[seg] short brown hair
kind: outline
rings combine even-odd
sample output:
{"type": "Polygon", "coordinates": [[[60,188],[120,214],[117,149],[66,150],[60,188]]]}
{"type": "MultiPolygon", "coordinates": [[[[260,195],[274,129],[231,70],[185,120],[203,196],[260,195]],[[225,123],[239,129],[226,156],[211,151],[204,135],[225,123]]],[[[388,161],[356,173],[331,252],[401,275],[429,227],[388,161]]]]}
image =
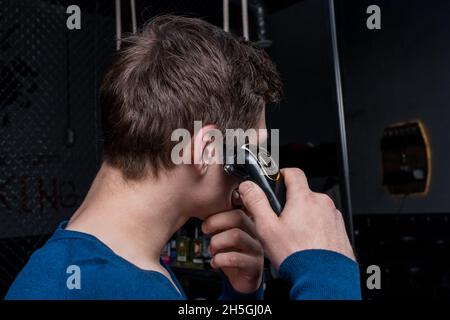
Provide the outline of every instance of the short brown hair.
{"type": "Polygon", "coordinates": [[[194,120],[202,121],[203,125],[213,124],[223,131],[227,128],[241,128],[245,130],[256,125],[260,114],[266,104],[272,102],[277,102],[281,96],[281,81],[278,73],[266,52],[201,19],[167,15],[156,17],[143,27],[142,32],[122,40],[123,47],[117,54],[103,81],[101,93],[104,139],[104,160],[121,170],[127,179],[138,179],[146,175],[149,168],[157,175],[159,168],[170,168],[174,165],[170,159],[172,147],[177,143],[170,140],[173,129],[184,128],[193,133],[194,120]]]}

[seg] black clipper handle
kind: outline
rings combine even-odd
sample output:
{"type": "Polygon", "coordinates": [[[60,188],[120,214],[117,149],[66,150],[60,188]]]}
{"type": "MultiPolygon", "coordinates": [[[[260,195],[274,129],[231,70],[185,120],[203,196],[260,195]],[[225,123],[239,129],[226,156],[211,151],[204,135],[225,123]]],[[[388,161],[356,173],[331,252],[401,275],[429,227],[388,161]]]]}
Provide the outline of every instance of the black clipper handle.
{"type": "Polygon", "coordinates": [[[284,180],[281,174],[279,174],[278,178],[275,182],[270,180],[264,175],[253,176],[248,180],[251,180],[257,184],[265,193],[267,197],[272,208],[277,215],[280,215],[284,207],[286,194],[284,180]]]}
{"type": "Polygon", "coordinates": [[[257,184],[265,193],[272,208],[277,215],[280,215],[284,207],[286,199],[286,192],[283,178],[280,172],[270,175],[268,175],[263,164],[253,153],[246,149],[245,152],[245,162],[242,164],[238,164],[236,160],[236,155],[231,163],[225,161],[224,168],[225,172],[238,178],[242,181],[250,180],[257,184]]]}

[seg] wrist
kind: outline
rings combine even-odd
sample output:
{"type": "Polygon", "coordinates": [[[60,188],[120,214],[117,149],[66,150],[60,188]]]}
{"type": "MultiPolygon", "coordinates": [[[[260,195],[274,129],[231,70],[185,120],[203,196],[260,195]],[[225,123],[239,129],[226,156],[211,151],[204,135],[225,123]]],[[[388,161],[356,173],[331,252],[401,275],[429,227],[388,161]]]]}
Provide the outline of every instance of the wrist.
{"type": "Polygon", "coordinates": [[[263,278],[262,271],[260,274],[253,279],[243,280],[241,279],[234,284],[228,279],[229,282],[231,286],[237,293],[244,294],[252,294],[258,291],[262,285],[263,283],[263,278]]]}
{"type": "Polygon", "coordinates": [[[222,299],[245,300],[262,300],[264,296],[264,287],[265,289],[264,281],[264,277],[262,277],[259,286],[252,290],[247,292],[243,292],[237,288],[233,286],[227,277],[224,277],[222,299]]]}

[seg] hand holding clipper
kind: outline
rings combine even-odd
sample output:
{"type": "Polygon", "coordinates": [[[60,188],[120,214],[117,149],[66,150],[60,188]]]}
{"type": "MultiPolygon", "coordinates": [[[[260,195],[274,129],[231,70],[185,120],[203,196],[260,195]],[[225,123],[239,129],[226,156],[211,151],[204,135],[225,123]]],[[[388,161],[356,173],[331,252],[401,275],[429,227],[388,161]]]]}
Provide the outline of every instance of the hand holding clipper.
{"type": "Polygon", "coordinates": [[[281,212],[285,204],[286,194],[283,177],[280,173],[277,165],[273,159],[269,156],[265,150],[259,147],[253,149],[258,151],[257,155],[249,145],[244,145],[239,148],[230,156],[225,156],[224,167],[225,172],[236,177],[242,181],[250,180],[257,184],[265,193],[272,208],[278,216],[281,212]],[[243,154],[243,159],[239,159],[239,152],[243,154]]]}

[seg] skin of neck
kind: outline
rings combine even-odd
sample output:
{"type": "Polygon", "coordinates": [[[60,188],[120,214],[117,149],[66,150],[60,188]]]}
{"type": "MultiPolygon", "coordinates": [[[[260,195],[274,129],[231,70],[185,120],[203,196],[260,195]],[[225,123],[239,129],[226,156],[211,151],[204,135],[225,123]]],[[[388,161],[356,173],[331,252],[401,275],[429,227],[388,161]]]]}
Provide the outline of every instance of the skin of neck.
{"type": "MultiPolygon", "coordinates": [[[[161,170],[157,178],[150,175],[138,181],[132,181],[124,178],[121,171],[104,161],[86,197],[81,205],[71,218],[66,229],[90,234],[96,237],[121,257],[142,269],[165,272],[160,263],[160,253],[162,249],[176,231],[183,226],[188,219],[192,217],[203,219],[215,213],[230,210],[233,206],[231,202],[233,190],[239,185],[237,179],[224,173],[222,165],[218,164],[210,164],[202,161],[191,165],[178,165],[169,170],[161,170]]],[[[214,125],[207,125],[202,128],[193,139],[192,144],[200,149],[202,154],[209,152],[212,157],[214,148],[210,149],[209,139],[204,139],[210,130],[215,129],[214,125]]],[[[264,111],[260,118],[259,128],[265,128],[264,111]]]]}
{"type": "Polygon", "coordinates": [[[190,208],[183,183],[189,178],[182,167],[175,169],[179,172],[173,172],[169,175],[165,174],[161,175],[156,178],[150,177],[140,181],[133,181],[125,180],[119,170],[107,164],[103,163],[87,195],[82,204],[74,214],[67,225],[66,230],[78,231],[90,234],[96,237],[110,248],[118,255],[142,269],[160,269],[159,259],[161,250],[175,232],[191,217],[195,208],[190,208]]]}

